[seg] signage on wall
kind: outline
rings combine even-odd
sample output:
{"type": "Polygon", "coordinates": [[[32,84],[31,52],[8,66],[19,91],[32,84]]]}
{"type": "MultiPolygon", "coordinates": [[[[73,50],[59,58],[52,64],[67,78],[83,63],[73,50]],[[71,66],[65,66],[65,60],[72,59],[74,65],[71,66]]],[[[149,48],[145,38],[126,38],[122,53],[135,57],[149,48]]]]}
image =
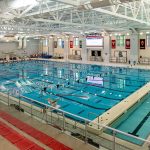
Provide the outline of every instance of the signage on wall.
{"type": "Polygon", "coordinates": [[[82,40],[80,40],[79,43],[79,48],[82,48],[82,40]]]}
{"type": "Polygon", "coordinates": [[[112,41],[112,49],[116,49],[116,40],[112,40],[111,43],[112,41]]]}
{"type": "Polygon", "coordinates": [[[57,41],[54,41],[54,48],[57,48],[57,41]]]}
{"type": "Polygon", "coordinates": [[[98,36],[94,35],[92,36],[91,34],[90,36],[86,36],[86,46],[89,47],[103,47],[104,45],[104,38],[102,36],[98,36]]]}
{"type": "Polygon", "coordinates": [[[73,48],[73,41],[70,41],[70,48],[73,48]]]}
{"type": "Polygon", "coordinates": [[[130,39],[126,39],[125,43],[125,47],[126,49],[130,49],[130,39]]]}
{"type": "Polygon", "coordinates": [[[140,39],[140,49],[145,49],[145,39],[140,39]]]}

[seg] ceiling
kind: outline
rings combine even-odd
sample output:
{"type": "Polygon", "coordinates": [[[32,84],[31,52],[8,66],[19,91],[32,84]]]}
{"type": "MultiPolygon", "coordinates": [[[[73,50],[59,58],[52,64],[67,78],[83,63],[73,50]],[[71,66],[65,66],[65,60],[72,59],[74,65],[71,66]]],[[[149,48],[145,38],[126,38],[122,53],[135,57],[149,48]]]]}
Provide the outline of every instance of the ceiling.
{"type": "Polygon", "coordinates": [[[0,0],[0,34],[19,34],[32,35],[30,34],[36,35],[63,34],[82,34],[92,32],[97,33],[101,33],[124,32],[137,32],[140,30],[146,30],[150,29],[150,0],[0,0]]]}

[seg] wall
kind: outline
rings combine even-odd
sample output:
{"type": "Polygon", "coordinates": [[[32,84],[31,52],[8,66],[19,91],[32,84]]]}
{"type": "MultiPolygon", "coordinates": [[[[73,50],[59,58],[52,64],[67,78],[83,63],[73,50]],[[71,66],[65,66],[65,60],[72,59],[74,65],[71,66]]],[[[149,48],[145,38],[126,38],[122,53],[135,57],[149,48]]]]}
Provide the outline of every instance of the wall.
{"type": "Polygon", "coordinates": [[[1,58],[5,58],[6,56],[7,55],[2,53],[7,53],[14,52],[14,54],[18,56],[22,56],[26,55],[28,56],[32,54],[36,54],[38,52],[39,48],[39,40],[32,39],[28,39],[27,41],[27,45],[25,49],[18,49],[19,43],[17,42],[0,42],[0,56],[1,58]]]}
{"type": "MultiPolygon", "coordinates": [[[[73,54],[73,50],[79,50],[81,52],[82,50],[83,49],[78,46],[75,46],[74,39],[75,37],[74,36],[70,36],[69,39],[69,44],[68,42],[69,46],[69,55],[72,55],[73,54]],[[70,49],[70,41],[73,41],[73,45],[74,44],[72,49],[71,47],[70,49]]],[[[77,36],[79,37],[79,41],[82,40],[82,36],[77,36]]],[[[83,40],[82,43],[83,45],[83,40]]],[[[81,53],[81,54],[82,54],[83,53],[81,53]]]]}
{"type": "MultiPolygon", "coordinates": [[[[130,49],[126,49],[124,44],[124,46],[117,46],[117,41],[116,36],[112,36],[110,40],[116,40],[116,48],[114,49],[111,48],[111,57],[115,57],[115,52],[122,51],[126,51],[127,53],[127,60],[131,59],[130,58],[130,49]]],[[[130,39],[130,36],[125,36],[125,39],[130,39]]],[[[111,44],[111,41],[110,42],[111,44]]]]}
{"type": "MultiPolygon", "coordinates": [[[[139,49],[139,57],[142,56],[142,57],[146,57],[150,58],[150,47],[147,47],[147,44],[145,49],[140,49],[140,44],[137,46],[139,47],[138,51],[139,49]]],[[[125,49],[125,46],[119,47],[117,46],[117,42],[116,44],[116,49],[111,49],[111,56],[114,56],[114,52],[119,50],[120,51],[127,51],[127,57],[129,61],[130,58],[130,49],[125,49]]],[[[142,34],[144,35],[139,35],[139,39],[138,37],[139,43],[140,43],[140,39],[145,39],[146,42],[146,34],[142,34]]],[[[112,36],[111,39],[112,40],[116,40],[116,36],[112,36]]],[[[131,36],[126,36],[125,39],[130,39],[131,36]]]]}
{"type": "MultiPolygon", "coordinates": [[[[147,45],[146,45],[146,49],[141,49],[139,48],[139,56],[146,57],[150,58],[150,47],[147,47],[147,45]]],[[[143,34],[143,35],[139,35],[139,41],[140,41],[140,39],[145,39],[146,42],[146,34],[143,34]]],[[[139,47],[140,47],[140,46],[139,47]]]]}
{"type": "MultiPolygon", "coordinates": [[[[54,48],[54,55],[59,56],[57,55],[62,56],[64,55],[64,48],[60,47],[59,46],[57,41],[57,48],[54,48]]],[[[64,41],[65,41],[65,38],[61,36],[59,38],[63,39],[61,40],[64,41]]],[[[59,39],[56,37],[55,36],[53,40],[56,41],[59,39]]]]}
{"type": "MultiPolygon", "coordinates": [[[[82,48],[80,48],[80,45],[76,46],[75,45],[74,40],[75,36],[66,37],[64,36],[60,36],[59,34],[59,38],[63,39],[61,40],[64,41],[64,47],[66,47],[68,50],[68,55],[73,55],[73,51],[76,50],[80,51],[81,55],[84,47],[83,46],[84,41],[83,36],[76,36],[79,37],[79,41],[82,41],[82,48]],[[73,48],[70,48],[70,41],[73,41],[73,48]],[[69,42],[65,42],[67,41],[67,38],[69,42]]],[[[54,48],[52,44],[54,44],[54,41],[57,41],[58,39],[56,35],[53,39],[49,39],[50,43],[49,41],[49,50],[51,53],[51,55],[55,54],[59,55],[63,55],[65,50],[66,49],[57,46],[57,48],[54,48]]],[[[95,47],[91,48],[92,47],[88,48],[87,46],[86,50],[87,48],[87,55],[88,57],[91,56],[91,51],[94,50],[100,50],[103,56],[103,48],[99,48],[95,47]]],[[[45,51],[47,48],[43,47],[45,51]]]]}

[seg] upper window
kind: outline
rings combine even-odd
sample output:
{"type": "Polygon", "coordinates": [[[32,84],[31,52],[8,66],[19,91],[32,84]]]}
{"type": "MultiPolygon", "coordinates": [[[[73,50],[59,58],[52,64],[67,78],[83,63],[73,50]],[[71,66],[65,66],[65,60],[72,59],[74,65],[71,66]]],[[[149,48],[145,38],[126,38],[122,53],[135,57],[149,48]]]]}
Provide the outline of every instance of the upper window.
{"type": "Polygon", "coordinates": [[[79,39],[80,38],[76,37],[74,39],[74,46],[79,46],[79,39]]]}
{"type": "Polygon", "coordinates": [[[125,46],[125,35],[121,35],[116,37],[117,42],[117,46],[125,46]]]}
{"type": "Polygon", "coordinates": [[[60,38],[58,38],[57,43],[58,47],[62,47],[62,39],[60,38]]]}
{"type": "Polygon", "coordinates": [[[147,33],[146,38],[147,47],[150,47],[150,34],[148,34],[147,33]]]}
{"type": "Polygon", "coordinates": [[[43,42],[43,46],[48,46],[48,39],[44,39],[43,42]]]}

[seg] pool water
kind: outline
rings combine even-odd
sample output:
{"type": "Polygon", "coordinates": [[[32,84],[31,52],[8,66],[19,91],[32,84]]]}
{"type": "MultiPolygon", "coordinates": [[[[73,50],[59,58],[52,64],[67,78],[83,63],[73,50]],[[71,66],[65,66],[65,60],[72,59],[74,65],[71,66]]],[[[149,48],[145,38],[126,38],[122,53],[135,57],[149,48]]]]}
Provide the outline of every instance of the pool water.
{"type": "MultiPolygon", "coordinates": [[[[57,100],[57,104],[61,107],[59,108],[63,110],[87,119],[92,120],[99,116],[105,112],[110,109],[124,99],[150,81],[150,70],[124,68],[104,66],[81,64],[65,63],[45,61],[23,61],[18,63],[0,64],[0,91],[5,93],[10,91],[10,94],[17,97],[18,95],[18,91],[20,91],[22,96],[33,99],[38,101],[49,105],[47,98],[48,99],[57,100]],[[94,77],[98,77],[102,80],[98,83],[92,83],[87,80],[87,76],[94,77]],[[46,90],[43,89],[46,87],[46,90]]],[[[125,129],[126,124],[124,121],[124,126],[122,125],[115,127],[121,130],[125,129]]],[[[76,120],[81,121],[80,119],[71,117],[76,120]]],[[[43,107],[42,105],[38,105],[39,107],[43,107]]],[[[147,112],[144,108],[145,112],[143,113],[147,112]]]]}
{"type": "MultiPolygon", "coordinates": [[[[131,108],[123,115],[118,119],[111,125],[112,127],[130,134],[144,139],[147,139],[150,134],[150,94],[147,94],[141,101],[136,104],[135,105],[135,106],[131,108]]],[[[133,138],[130,138],[126,136],[121,134],[117,134],[116,136],[122,139],[124,139],[128,141],[136,144],[141,145],[143,144],[143,141],[138,140],[133,138]]]]}

